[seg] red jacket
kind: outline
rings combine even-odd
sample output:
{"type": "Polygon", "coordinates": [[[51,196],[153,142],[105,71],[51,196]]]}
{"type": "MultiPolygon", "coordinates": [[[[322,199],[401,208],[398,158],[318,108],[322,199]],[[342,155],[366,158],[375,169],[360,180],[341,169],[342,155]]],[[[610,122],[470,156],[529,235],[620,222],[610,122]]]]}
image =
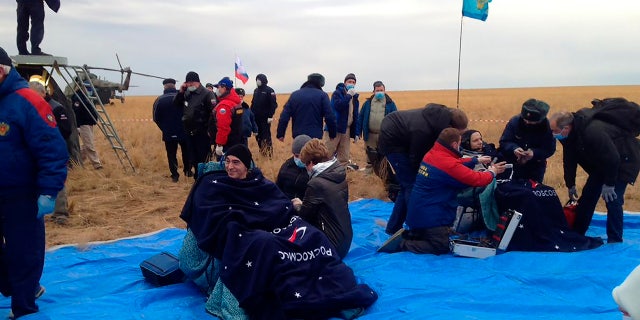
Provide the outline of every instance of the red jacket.
{"type": "Polygon", "coordinates": [[[216,122],[215,144],[230,147],[229,143],[237,144],[235,136],[241,137],[242,121],[242,116],[243,110],[240,104],[241,100],[234,89],[230,88],[228,94],[221,97],[219,102],[214,109],[216,122]]]}

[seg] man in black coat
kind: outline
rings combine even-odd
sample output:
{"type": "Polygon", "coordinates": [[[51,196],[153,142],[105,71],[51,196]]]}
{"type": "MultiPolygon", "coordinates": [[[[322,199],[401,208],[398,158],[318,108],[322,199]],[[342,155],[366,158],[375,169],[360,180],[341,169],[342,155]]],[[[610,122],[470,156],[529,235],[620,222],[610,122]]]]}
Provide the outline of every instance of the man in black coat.
{"type": "Polygon", "coordinates": [[[253,112],[258,128],[258,134],[256,138],[260,151],[263,156],[271,157],[273,152],[272,148],[271,125],[275,111],[277,107],[276,95],[273,89],[267,85],[268,80],[265,74],[258,74],[256,77],[256,83],[257,87],[254,91],[251,103],[251,111],[253,112]]]}
{"type": "Polygon", "coordinates": [[[568,112],[561,112],[553,114],[550,118],[550,127],[555,138],[559,140],[563,146],[564,181],[569,191],[569,197],[573,199],[578,198],[575,182],[577,165],[580,165],[589,176],[582,190],[582,195],[578,200],[574,229],[577,233],[585,234],[591,222],[599,196],[605,200],[607,209],[607,243],[621,242],[623,233],[623,210],[624,196],[627,184],[634,184],[640,170],[640,144],[636,138],[614,124],[587,117],[584,109],[574,113],[568,112]]]}
{"type": "MultiPolygon", "coordinates": [[[[41,51],[40,46],[44,36],[44,20],[45,16],[44,7],[44,2],[41,0],[17,0],[17,32],[16,41],[18,49],[20,55],[49,55],[41,51]],[[31,54],[27,49],[26,42],[31,38],[31,43],[31,54]],[[29,36],[29,21],[31,21],[31,37],[29,36]]],[[[57,12],[60,6],[60,0],[47,0],[46,3],[54,12],[57,12]]]]}
{"type": "Polygon", "coordinates": [[[425,108],[393,112],[384,117],[381,124],[381,130],[378,145],[379,152],[386,156],[396,175],[400,188],[394,207],[386,227],[386,233],[393,234],[403,226],[406,217],[409,198],[421,160],[434,144],[442,130],[448,127],[456,128],[462,132],[467,128],[468,119],[465,113],[459,109],[449,108],[441,104],[428,103],[425,108]]]}
{"type": "Polygon", "coordinates": [[[90,160],[95,169],[102,169],[102,165],[98,154],[94,145],[94,127],[97,123],[99,116],[95,108],[94,104],[90,101],[90,97],[95,96],[92,87],[89,83],[84,83],[83,88],[78,88],[71,98],[73,110],[75,115],[78,128],[78,132],[82,143],[80,150],[82,159],[87,158],[90,160]]]}
{"type": "Polygon", "coordinates": [[[499,151],[504,161],[513,164],[513,179],[530,179],[542,183],[546,169],[547,158],[551,157],[555,152],[556,148],[556,144],[549,126],[549,122],[546,117],[549,110],[549,105],[543,101],[534,99],[530,99],[525,101],[521,109],[521,113],[511,118],[505,128],[500,140],[499,151]]]}
{"type": "Polygon", "coordinates": [[[153,105],[153,120],[162,132],[162,140],[164,141],[170,173],[173,182],[178,182],[179,176],[178,172],[177,149],[179,144],[181,149],[183,165],[183,171],[186,177],[191,177],[193,173],[190,168],[189,151],[187,144],[186,135],[182,123],[182,109],[175,106],[173,101],[177,93],[175,86],[176,80],[169,78],[163,81],[164,90],[162,95],[157,98],[153,105]]]}
{"type": "Polygon", "coordinates": [[[182,122],[187,138],[188,148],[190,152],[189,157],[192,168],[197,169],[198,163],[202,163],[206,161],[207,157],[211,152],[211,140],[208,133],[212,111],[217,102],[215,94],[201,85],[199,75],[195,72],[191,71],[187,73],[184,82],[175,96],[173,102],[175,106],[183,110],[182,117],[182,122]]]}

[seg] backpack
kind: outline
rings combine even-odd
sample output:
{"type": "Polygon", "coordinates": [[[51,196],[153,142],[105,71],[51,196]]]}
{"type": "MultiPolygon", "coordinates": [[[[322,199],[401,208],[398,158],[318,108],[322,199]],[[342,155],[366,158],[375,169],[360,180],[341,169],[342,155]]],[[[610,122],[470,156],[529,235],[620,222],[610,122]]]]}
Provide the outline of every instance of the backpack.
{"type": "Polygon", "coordinates": [[[594,99],[591,103],[594,107],[582,109],[586,117],[592,119],[597,119],[614,125],[620,128],[631,136],[636,137],[640,134],[640,107],[636,102],[629,101],[624,98],[606,98],[604,99],[594,99]]]}

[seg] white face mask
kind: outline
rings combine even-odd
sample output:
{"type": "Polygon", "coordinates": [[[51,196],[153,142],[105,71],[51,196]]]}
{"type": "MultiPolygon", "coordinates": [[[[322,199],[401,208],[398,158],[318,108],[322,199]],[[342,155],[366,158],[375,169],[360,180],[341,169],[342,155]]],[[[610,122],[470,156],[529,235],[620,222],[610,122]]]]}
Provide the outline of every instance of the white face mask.
{"type": "Polygon", "coordinates": [[[262,81],[260,80],[256,80],[256,84],[258,87],[262,85],[262,81]]]}
{"type": "Polygon", "coordinates": [[[196,86],[190,86],[186,88],[188,89],[187,90],[190,92],[194,92],[197,88],[196,86]]]}

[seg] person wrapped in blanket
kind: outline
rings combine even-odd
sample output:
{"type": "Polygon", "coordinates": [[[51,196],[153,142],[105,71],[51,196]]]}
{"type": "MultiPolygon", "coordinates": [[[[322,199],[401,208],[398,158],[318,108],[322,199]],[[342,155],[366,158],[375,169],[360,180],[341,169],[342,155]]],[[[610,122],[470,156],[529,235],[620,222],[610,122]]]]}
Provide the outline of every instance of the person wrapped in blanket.
{"type": "Polygon", "coordinates": [[[224,163],[225,170],[211,171],[200,176],[190,192],[180,216],[187,224],[188,230],[179,254],[181,271],[209,296],[204,308],[210,313],[223,319],[281,319],[298,318],[311,319],[337,317],[345,319],[352,319],[377,300],[377,295],[368,285],[357,282],[352,270],[343,263],[336,250],[325,234],[299,217],[293,215],[294,211],[291,201],[274,183],[266,179],[258,168],[251,168],[252,158],[250,150],[245,145],[236,145],[227,150],[224,163]]]}
{"type": "MultiPolygon", "coordinates": [[[[480,196],[487,186],[480,187],[469,187],[462,190],[457,196],[458,202],[458,206],[453,226],[453,232],[461,234],[467,234],[474,233],[474,236],[482,238],[486,236],[484,233],[487,229],[483,220],[482,215],[480,196]],[[481,233],[474,232],[479,230],[481,233]]],[[[464,158],[469,158],[487,156],[493,160],[497,159],[499,154],[494,144],[485,142],[482,135],[478,130],[469,129],[462,133],[461,138],[460,152],[464,158]]],[[[488,165],[478,162],[473,169],[476,171],[487,171],[488,165]]],[[[493,187],[496,185],[491,184],[488,186],[493,187]]]]}
{"type": "Polygon", "coordinates": [[[398,250],[417,253],[442,254],[449,252],[449,234],[456,215],[457,201],[457,194],[463,189],[470,186],[485,186],[492,182],[496,175],[505,171],[504,162],[497,163],[489,166],[487,171],[479,172],[472,169],[479,162],[486,164],[491,163],[491,157],[462,158],[459,148],[461,143],[461,135],[458,129],[446,128],[439,134],[438,139],[431,150],[426,153],[422,160],[416,179],[409,203],[406,224],[406,230],[402,229],[391,237],[402,237],[402,241],[398,241],[398,250]]]}

